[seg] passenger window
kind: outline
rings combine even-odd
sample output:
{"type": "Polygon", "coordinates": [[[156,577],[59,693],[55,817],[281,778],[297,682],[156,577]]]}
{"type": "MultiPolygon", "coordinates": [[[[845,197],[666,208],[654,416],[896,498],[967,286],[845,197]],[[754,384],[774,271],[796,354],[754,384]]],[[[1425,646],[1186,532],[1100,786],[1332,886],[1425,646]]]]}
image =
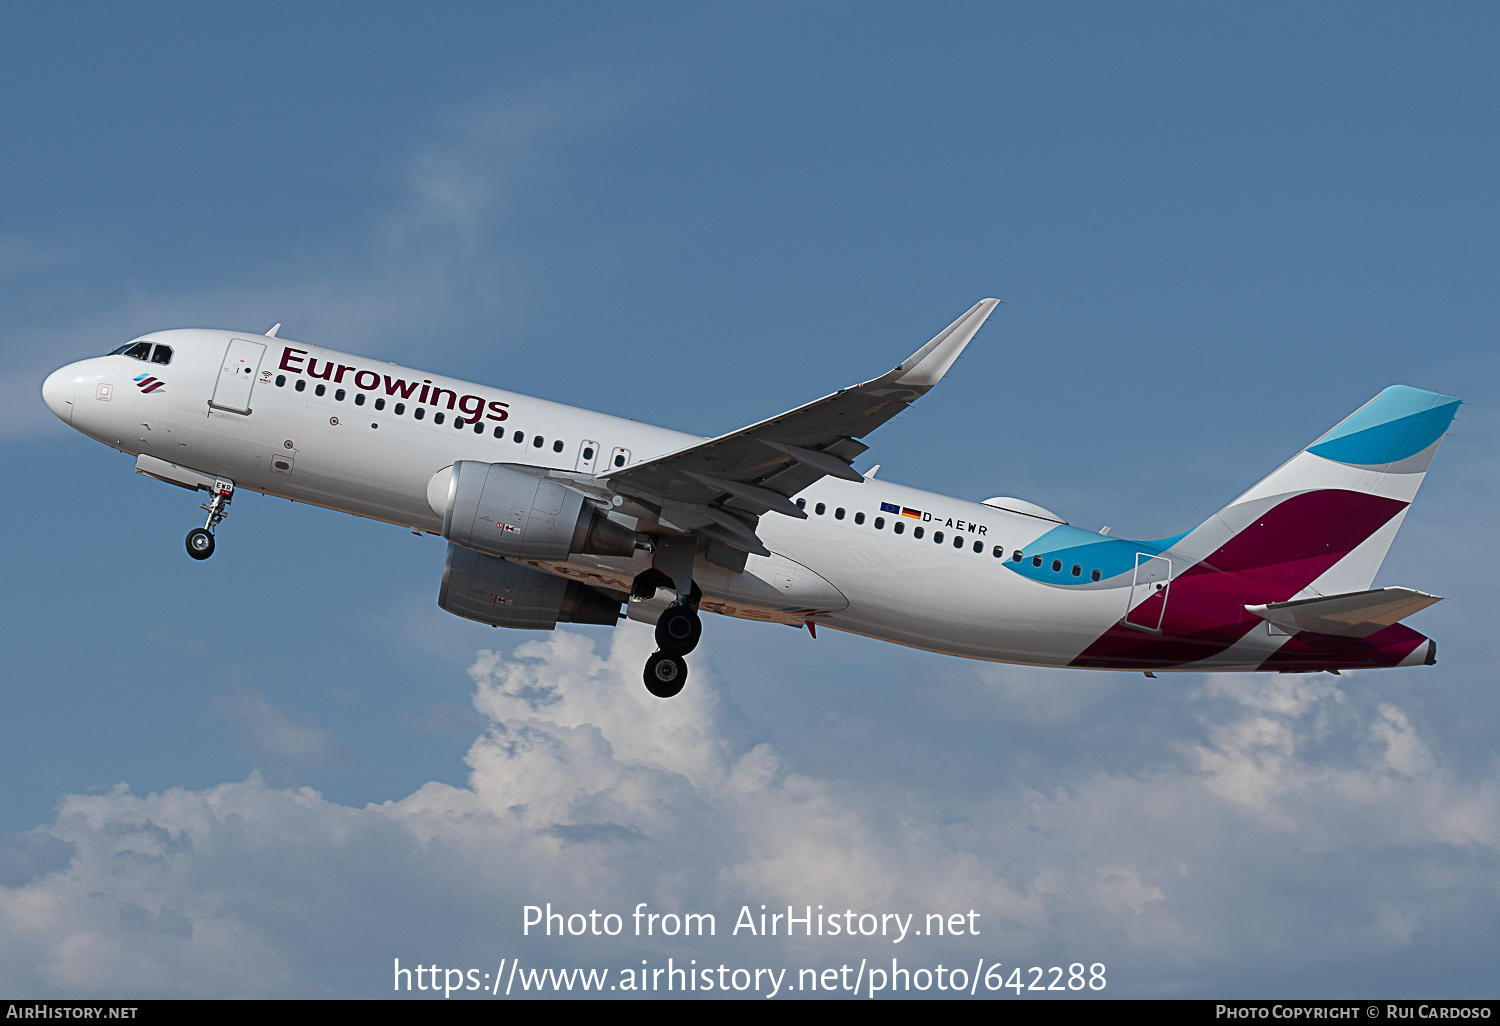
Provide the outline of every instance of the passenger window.
{"type": "Polygon", "coordinates": [[[817,515],[823,515],[826,511],[826,505],[820,502],[816,505],[814,510],[817,515]]]}
{"type": "Polygon", "coordinates": [[[914,538],[921,539],[924,535],[924,528],[921,526],[916,526],[913,530],[914,538]]]}
{"type": "Polygon", "coordinates": [[[152,362],[161,365],[167,365],[171,362],[173,351],[170,347],[163,345],[157,345],[154,350],[152,357],[152,362]]]}
{"type": "Polygon", "coordinates": [[[1077,577],[1081,576],[1081,566],[1075,564],[1072,568],[1072,576],[1077,577]]]}
{"type": "Polygon", "coordinates": [[[481,435],[485,432],[485,425],[479,421],[475,421],[473,425],[475,434],[481,435]]]}
{"type": "Polygon", "coordinates": [[[434,424],[442,424],[445,420],[445,414],[441,410],[434,413],[434,424]]]}
{"type": "Polygon", "coordinates": [[[321,383],[315,386],[315,395],[322,396],[326,393],[326,386],[321,383]]]}
{"type": "Polygon", "coordinates": [[[142,342],[129,346],[124,353],[126,356],[144,361],[148,359],[151,351],[151,343],[147,342],[142,342]]]}
{"type": "MultiPolygon", "coordinates": [[[[806,504],[806,498],[798,498],[795,503],[798,508],[805,510],[806,504]]],[[[617,461],[621,457],[616,457],[617,461]]]]}
{"type": "Polygon", "coordinates": [[[541,448],[545,442],[541,435],[536,435],[533,440],[533,447],[537,448],[541,448]]]}
{"type": "Polygon", "coordinates": [[[515,444],[522,444],[524,441],[524,434],[520,431],[516,431],[512,439],[515,444]]]}
{"type": "Polygon", "coordinates": [[[456,430],[462,430],[467,423],[461,415],[456,417],[454,422],[456,430]]]}
{"type": "Polygon", "coordinates": [[[846,512],[844,508],[840,507],[835,510],[835,519],[841,520],[845,518],[846,512]]]}
{"type": "Polygon", "coordinates": [[[343,401],[346,394],[344,389],[340,388],[335,391],[334,398],[338,401],[343,401]]]}
{"type": "Polygon", "coordinates": [[[934,539],[935,543],[940,544],[942,543],[945,534],[941,531],[937,531],[934,535],[934,539]]]}
{"type": "Polygon", "coordinates": [[[1092,581],[1097,582],[1101,580],[1101,572],[1096,569],[1092,571],[1091,577],[1092,581]]]}
{"type": "Polygon", "coordinates": [[[361,406],[365,404],[366,397],[363,392],[358,392],[354,398],[354,404],[357,406],[361,406]]]}
{"type": "Polygon", "coordinates": [[[377,410],[384,410],[386,404],[384,397],[377,397],[374,402],[374,408],[377,410]]]}
{"type": "Polygon", "coordinates": [[[421,420],[425,418],[425,407],[419,406],[414,408],[413,413],[414,419],[421,420]]]}
{"type": "Polygon", "coordinates": [[[1053,572],[1060,572],[1062,568],[1062,564],[1060,560],[1053,560],[1051,567],[1053,572]]]}
{"type": "Polygon", "coordinates": [[[625,456],[622,454],[615,454],[613,463],[617,467],[623,467],[625,464],[625,456]]]}
{"type": "Polygon", "coordinates": [[[285,375],[277,375],[275,381],[276,387],[284,387],[286,380],[285,375]]]}
{"type": "Polygon", "coordinates": [[[862,512],[857,512],[854,517],[855,524],[863,524],[865,521],[865,514],[862,512]]]}
{"type": "Polygon", "coordinates": [[[295,390],[300,392],[305,390],[306,386],[306,380],[299,378],[295,383],[295,390]]]}
{"type": "Polygon", "coordinates": [[[399,416],[403,415],[405,411],[405,407],[403,403],[398,403],[393,406],[393,411],[395,415],[399,416]]]}
{"type": "Polygon", "coordinates": [[[877,517],[873,522],[874,529],[880,530],[884,529],[885,521],[883,517],[877,517]]]}
{"type": "Polygon", "coordinates": [[[594,455],[594,451],[592,447],[586,446],[583,452],[583,457],[585,461],[589,461],[593,459],[594,455]]]}
{"type": "Polygon", "coordinates": [[[556,453],[561,453],[564,448],[564,444],[562,440],[556,440],[553,444],[553,451],[556,453]]]}
{"type": "Polygon", "coordinates": [[[1042,555],[1035,555],[1032,559],[1032,563],[1033,567],[1040,568],[1042,565],[1042,555]]]}
{"type": "Polygon", "coordinates": [[[1005,554],[1004,549],[1000,546],[994,546],[992,553],[993,557],[999,559],[1003,559],[1005,554]]]}
{"type": "Polygon", "coordinates": [[[898,535],[904,533],[905,525],[904,521],[898,521],[900,520],[894,522],[893,527],[893,532],[898,535]]]}
{"type": "Polygon", "coordinates": [[[1023,561],[1023,552],[1020,550],[1016,550],[1012,556],[1012,561],[1018,563],[1023,561]]]}
{"type": "Polygon", "coordinates": [[[502,439],[504,435],[504,430],[502,427],[496,426],[493,432],[493,436],[497,439],[502,439]]]}

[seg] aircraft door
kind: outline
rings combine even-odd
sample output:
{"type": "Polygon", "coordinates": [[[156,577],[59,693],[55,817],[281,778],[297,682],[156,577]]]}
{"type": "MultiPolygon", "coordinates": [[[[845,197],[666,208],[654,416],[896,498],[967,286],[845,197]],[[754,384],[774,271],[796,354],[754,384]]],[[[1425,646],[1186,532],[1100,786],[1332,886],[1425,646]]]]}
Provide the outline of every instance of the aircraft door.
{"type": "Polygon", "coordinates": [[[630,461],[630,450],[617,447],[612,451],[607,469],[616,469],[624,467],[628,465],[630,461]]]}
{"type": "Polygon", "coordinates": [[[580,443],[579,452],[575,469],[580,472],[593,473],[599,460],[600,454],[599,444],[595,441],[585,440],[580,443]]]}
{"type": "Polygon", "coordinates": [[[1171,562],[1166,558],[1145,553],[1138,553],[1128,607],[1122,622],[1126,626],[1153,633],[1160,633],[1170,586],[1171,562]]]}
{"type": "Polygon", "coordinates": [[[227,347],[216,382],[210,405],[218,409],[247,414],[251,412],[250,398],[259,366],[267,347],[262,343],[232,338],[227,347]]]}

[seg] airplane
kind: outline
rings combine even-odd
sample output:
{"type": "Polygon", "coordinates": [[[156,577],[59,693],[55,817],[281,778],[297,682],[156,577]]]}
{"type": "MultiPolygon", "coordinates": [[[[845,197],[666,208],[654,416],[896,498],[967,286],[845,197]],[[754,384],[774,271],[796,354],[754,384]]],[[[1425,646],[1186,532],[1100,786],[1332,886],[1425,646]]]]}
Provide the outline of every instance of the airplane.
{"type": "Polygon", "coordinates": [[[1073,526],[1043,506],[1004,495],[976,502],[902,486],[852,466],[869,448],[862,439],[907,408],[941,380],[999,303],[985,298],[891,371],[717,438],[688,434],[277,337],[280,323],[262,334],[206,329],[159,330],[51,373],[41,388],[45,403],[65,424],[136,458],[137,473],[208,495],[206,522],[185,537],[189,556],[206,560],[235,495],[248,490],[385,522],[448,541],[437,605],[452,614],[495,627],[550,630],[560,623],[615,625],[623,617],[655,625],[656,646],[642,674],[649,693],[667,699],[681,692],[702,630],[700,611],[815,630],[820,626],[954,656],[1030,665],[1145,672],[1278,671],[1295,673],[1435,664],[1436,643],[1399,621],[1442,599],[1407,588],[1370,586],[1461,400],[1402,384],[1388,387],[1223,509],[1182,535],[1133,541],[1073,526]]]}

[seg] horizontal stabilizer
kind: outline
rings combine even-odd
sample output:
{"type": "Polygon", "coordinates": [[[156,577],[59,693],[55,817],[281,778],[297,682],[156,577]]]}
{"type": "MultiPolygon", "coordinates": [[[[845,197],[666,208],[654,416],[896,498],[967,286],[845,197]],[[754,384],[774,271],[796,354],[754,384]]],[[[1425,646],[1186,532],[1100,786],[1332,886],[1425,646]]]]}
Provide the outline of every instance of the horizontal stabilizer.
{"type": "Polygon", "coordinates": [[[1439,601],[1439,597],[1399,586],[1260,605],[1245,605],[1246,610],[1291,633],[1306,632],[1357,638],[1365,638],[1439,601]]]}

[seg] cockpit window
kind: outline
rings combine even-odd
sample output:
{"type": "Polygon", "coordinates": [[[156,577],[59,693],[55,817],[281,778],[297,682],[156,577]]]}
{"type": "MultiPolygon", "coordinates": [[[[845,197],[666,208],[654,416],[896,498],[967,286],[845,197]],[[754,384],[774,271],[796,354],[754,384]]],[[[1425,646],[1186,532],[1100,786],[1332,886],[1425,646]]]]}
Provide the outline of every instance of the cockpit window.
{"type": "Polygon", "coordinates": [[[152,346],[151,342],[137,342],[127,344],[113,351],[111,355],[120,354],[145,361],[149,359],[152,346]]]}
{"type": "Polygon", "coordinates": [[[170,346],[158,344],[155,348],[151,358],[151,362],[162,365],[170,364],[173,352],[170,346]]]}

